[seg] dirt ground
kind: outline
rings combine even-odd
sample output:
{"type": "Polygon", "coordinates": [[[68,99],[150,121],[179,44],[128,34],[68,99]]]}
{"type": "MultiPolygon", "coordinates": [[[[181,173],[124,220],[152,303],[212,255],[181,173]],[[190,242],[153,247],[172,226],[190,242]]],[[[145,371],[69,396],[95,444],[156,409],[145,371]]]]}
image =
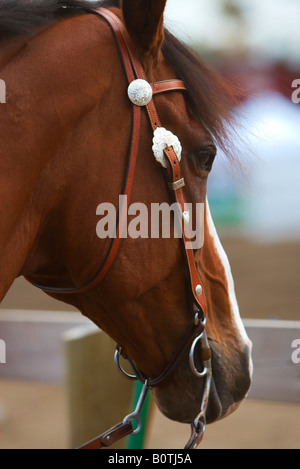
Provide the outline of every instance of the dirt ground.
{"type": "MultiPolygon", "coordinates": [[[[37,383],[8,380],[0,380],[0,449],[60,449],[69,448],[69,427],[64,387],[59,385],[44,383],[37,383]]],[[[235,413],[223,420],[207,427],[204,439],[199,449],[300,449],[300,405],[266,401],[246,400],[235,413]]],[[[170,421],[164,417],[153,406],[145,447],[152,449],[182,449],[189,438],[189,426],[170,421]]]]}
{"type": "MultiPolygon", "coordinates": [[[[299,256],[300,248],[299,243],[265,244],[257,244],[244,240],[225,237],[222,242],[231,261],[242,318],[279,318],[288,320],[300,320],[299,256]]],[[[69,430],[64,386],[56,384],[2,380],[0,382],[0,448],[69,448],[69,430]]],[[[236,413],[222,421],[208,427],[201,448],[300,448],[300,405],[266,401],[246,400],[236,413]]],[[[146,447],[158,449],[171,449],[182,448],[189,435],[189,427],[169,421],[163,417],[154,408],[146,447]]],[[[2,304],[1,308],[48,309],[68,309],[73,310],[37,291],[19,278],[13,286],[2,304]]]]}

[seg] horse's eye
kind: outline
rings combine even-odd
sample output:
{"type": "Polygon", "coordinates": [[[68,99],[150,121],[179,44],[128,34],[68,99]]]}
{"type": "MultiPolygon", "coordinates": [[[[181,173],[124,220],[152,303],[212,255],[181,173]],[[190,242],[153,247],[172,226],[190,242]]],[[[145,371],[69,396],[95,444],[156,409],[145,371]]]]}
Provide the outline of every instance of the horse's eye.
{"type": "Polygon", "coordinates": [[[198,163],[202,171],[210,172],[211,169],[217,152],[216,147],[212,145],[209,146],[201,149],[198,153],[198,163]]]}

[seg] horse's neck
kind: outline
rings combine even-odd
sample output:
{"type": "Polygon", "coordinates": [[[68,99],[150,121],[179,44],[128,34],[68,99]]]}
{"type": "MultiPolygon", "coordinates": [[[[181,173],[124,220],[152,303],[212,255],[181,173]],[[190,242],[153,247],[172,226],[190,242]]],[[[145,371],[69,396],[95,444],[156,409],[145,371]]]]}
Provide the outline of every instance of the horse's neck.
{"type": "Polygon", "coordinates": [[[0,59],[0,72],[1,74],[1,69],[4,67],[20,53],[26,46],[26,38],[18,36],[19,37],[15,37],[8,40],[4,40],[1,42],[0,59]]]}
{"type": "MultiPolygon", "coordinates": [[[[101,94],[101,86],[94,76],[103,77],[99,47],[99,20],[93,17],[94,31],[90,24],[87,28],[87,16],[82,16],[58,23],[25,43],[23,39],[17,37],[2,42],[3,46],[0,53],[0,77],[6,84],[7,97],[6,104],[0,104],[0,120],[1,134],[6,137],[0,138],[0,301],[15,278],[20,272],[47,216],[60,197],[57,184],[69,184],[61,167],[68,168],[73,164],[73,156],[70,152],[62,155],[60,151],[72,132],[97,103],[101,94]],[[90,55],[85,52],[91,51],[90,55]]],[[[71,170],[68,178],[72,177],[71,170]]]]}

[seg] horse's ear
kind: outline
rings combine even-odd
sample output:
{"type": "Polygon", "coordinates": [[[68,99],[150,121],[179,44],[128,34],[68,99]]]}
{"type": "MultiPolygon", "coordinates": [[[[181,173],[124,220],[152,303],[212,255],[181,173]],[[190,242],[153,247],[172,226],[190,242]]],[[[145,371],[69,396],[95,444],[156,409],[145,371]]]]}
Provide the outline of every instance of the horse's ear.
{"type": "Polygon", "coordinates": [[[163,19],[163,15],[166,3],[167,0],[122,0],[122,7],[123,15],[126,27],[130,35],[137,45],[145,52],[155,55],[161,46],[164,38],[163,19]]]}

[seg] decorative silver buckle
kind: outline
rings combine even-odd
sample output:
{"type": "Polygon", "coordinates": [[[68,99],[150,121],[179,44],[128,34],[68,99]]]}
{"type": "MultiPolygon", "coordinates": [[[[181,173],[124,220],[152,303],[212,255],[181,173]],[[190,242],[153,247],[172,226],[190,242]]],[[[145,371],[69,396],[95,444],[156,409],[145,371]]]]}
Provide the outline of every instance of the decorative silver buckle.
{"type": "Polygon", "coordinates": [[[166,158],[164,154],[165,149],[172,146],[176,154],[179,162],[181,160],[182,148],[181,144],[177,136],[163,127],[157,127],[154,132],[153,143],[152,149],[155,157],[158,162],[165,168],[167,168],[167,163],[166,158]]]}
{"type": "Polygon", "coordinates": [[[139,107],[146,106],[152,100],[153,92],[151,85],[145,80],[141,79],[137,79],[133,81],[132,81],[128,87],[128,96],[132,103],[139,107]]]}

